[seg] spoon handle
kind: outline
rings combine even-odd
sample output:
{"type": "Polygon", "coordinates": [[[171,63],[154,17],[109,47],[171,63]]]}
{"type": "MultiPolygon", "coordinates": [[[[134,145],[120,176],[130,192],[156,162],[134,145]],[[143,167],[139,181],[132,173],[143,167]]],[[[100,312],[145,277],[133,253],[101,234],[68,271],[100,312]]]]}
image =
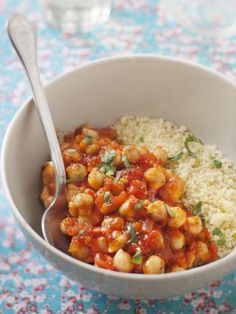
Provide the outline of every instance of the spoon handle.
{"type": "Polygon", "coordinates": [[[51,157],[55,168],[56,175],[57,189],[56,194],[58,194],[59,190],[65,185],[66,181],[65,169],[56,133],[51,115],[44,90],[41,82],[37,64],[36,53],[37,40],[35,31],[31,23],[22,15],[15,15],[8,21],[7,29],[10,40],[23,65],[32,88],[34,99],[34,103],[37,109],[49,145],[51,157]]]}

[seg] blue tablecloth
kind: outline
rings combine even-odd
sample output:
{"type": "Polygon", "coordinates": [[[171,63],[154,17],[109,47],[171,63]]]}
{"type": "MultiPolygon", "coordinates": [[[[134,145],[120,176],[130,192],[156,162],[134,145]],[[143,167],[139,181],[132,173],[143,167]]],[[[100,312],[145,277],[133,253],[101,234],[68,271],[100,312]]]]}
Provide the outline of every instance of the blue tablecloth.
{"type": "MultiPolygon", "coordinates": [[[[43,17],[40,4],[35,1],[25,0],[0,0],[0,134],[1,141],[9,122],[19,107],[30,94],[29,88],[21,66],[9,44],[4,26],[8,17],[15,12],[25,13],[37,26],[39,34],[39,61],[42,73],[45,81],[53,79],[56,75],[89,61],[103,57],[132,53],[161,54],[184,58],[207,65],[223,73],[228,77],[236,78],[236,38],[226,39],[220,38],[211,43],[207,43],[204,39],[183,29],[172,20],[164,9],[162,2],[153,0],[114,0],[113,10],[110,20],[90,33],[73,36],[64,35],[59,31],[48,27],[43,17]]],[[[26,241],[11,215],[9,206],[2,190],[0,196],[0,313],[86,313],[90,314],[103,313],[236,313],[236,273],[230,274],[221,281],[216,282],[209,286],[181,297],[154,301],[128,300],[109,297],[88,290],[69,280],[45,261],[26,241]]]]}

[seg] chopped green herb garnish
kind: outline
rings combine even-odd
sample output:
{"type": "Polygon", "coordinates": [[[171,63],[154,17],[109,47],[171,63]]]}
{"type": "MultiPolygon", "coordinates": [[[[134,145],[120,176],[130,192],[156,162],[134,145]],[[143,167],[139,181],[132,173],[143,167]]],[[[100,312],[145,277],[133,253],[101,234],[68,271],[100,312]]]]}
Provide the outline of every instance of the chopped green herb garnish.
{"type": "Polygon", "coordinates": [[[136,251],[135,255],[132,257],[132,261],[133,263],[138,265],[141,264],[142,260],[142,250],[138,247],[137,246],[136,251]]]}
{"type": "Polygon", "coordinates": [[[176,217],[176,215],[172,208],[165,204],[165,207],[167,211],[172,218],[176,217]]]}
{"type": "Polygon", "coordinates": [[[77,236],[81,236],[85,234],[85,230],[80,230],[77,236]]]}
{"type": "Polygon", "coordinates": [[[144,136],[141,136],[140,139],[141,142],[144,142],[144,136]]]}
{"type": "Polygon", "coordinates": [[[137,237],[137,234],[132,224],[129,224],[127,228],[128,232],[129,232],[131,237],[130,238],[127,242],[127,243],[131,243],[135,241],[137,237]]]}
{"type": "Polygon", "coordinates": [[[201,220],[204,225],[205,223],[205,219],[202,213],[201,214],[202,206],[203,205],[201,201],[199,201],[194,207],[192,210],[193,215],[198,216],[201,220]]]}
{"type": "Polygon", "coordinates": [[[112,164],[113,158],[115,157],[116,153],[114,150],[109,150],[111,151],[106,152],[102,159],[103,162],[99,165],[100,172],[101,170],[106,176],[110,177],[115,175],[116,171],[116,167],[113,165],[112,164]]]}
{"type": "Polygon", "coordinates": [[[103,162],[103,163],[99,165],[100,172],[101,170],[105,175],[109,177],[114,176],[116,171],[116,167],[110,164],[106,163],[103,162]]]}
{"type": "Polygon", "coordinates": [[[217,243],[217,245],[221,246],[225,244],[226,240],[225,234],[223,233],[222,232],[218,227],[217,227],[213,229],[212,234],[218,236],[219,238],[216,243],[217,243]]]}
{"type": "Polygon", "coordinates": [[[180,152],[180,153],[174,156],[168,157],[168,160],[171,161],[177,161],[181,159],[182,159],[183,155],[184,155],[183,152],[180,152]]]}
{"type": "Polygon", "coordinates": [[[84,138],[85,141],[87,145],[91,145],[93,141],[93,137],[89,135],[86,135],[84,138]]]}
{"type": "Polygon", "coordinates": [[[107,151],[104,155],[102,159],[103,162],[106,163],[110,163],[112,162],[114,157],[116,156],[116,152],[113,150],[109,150],[111,151],[107,151]]]}
{"type": "Polygon", "coordinates": [[[111,202],[111,195],[109,191],[107,191],[106,193],[105,191],[104,199],[105,203],[110,204],[111,202]]]}
{"type": "Polygon", "coordinates": [[[222,246],[224,245],[226,241],[225,236],[224,238],[220,238],[217,242],[217,245],[222,246]]]}
{"type": "Polygon", "coordinates": [[[213,159],[215,160],[212,160],[213,167],[217,168],[218,169],[222,168],[222,162],[218,161],[220,160],[213,159]]]}
{"type": "Polygon", "coordinates": [[[192,211],[192,213],[196,216],[198,216],[201,212],[202,203],[200,200],[195,206],[192,211]]]}
{"type": "Polygon", "coordinates": [[[189,143],[193,142],[198,143],[203,143],[198,138],[191,134],[189,134],[186,138],[184,142],[184,146],[186,149],[189,155],[190,156],[196,158],[196,153],[191,150],[189,146],[189,143]]]}
{"type": "Polygon", "coordinates": [[[143,203],[140,201],[139,201],[134,205],[134,209],[137,210],[142,208],[143,207],[143,203]]]}
{"type": "Polygon", "coordinates": [[[128,159],[126,154],[125,153],[122,157],[122,162],[123,162],[125,167],[128,168],[130,168],[130,163],[128,159]]]}

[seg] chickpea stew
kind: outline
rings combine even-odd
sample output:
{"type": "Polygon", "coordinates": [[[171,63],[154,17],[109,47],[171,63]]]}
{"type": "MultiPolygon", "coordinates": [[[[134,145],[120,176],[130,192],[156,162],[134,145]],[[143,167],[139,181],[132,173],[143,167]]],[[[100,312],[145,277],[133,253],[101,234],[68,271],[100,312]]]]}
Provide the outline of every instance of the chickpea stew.
{"type": "MultiPolygon", "coordinates": [[[[61,223],[61,232],[71,237],[70,245],[68,251],[74,257],[84,262],[93,264],[98,267],[122,272],[152,274],[156,274],[181,271],[206,264],[217,259],[217,247],[205,225],[200,215],[194,214],[190,209],[185,207],[181,201],[185,182],[168,167],[167,154],[162,147],[157,147],[152,153],[143,145],[126,145],[117,141],[115,129],[110,128],[96,129],[89,126],[82,126],[72,133],[65,136],[61,148],[67,176],[67,191],[68,215],[61,223]]],[[[55,191],[54,170],[52,162],[47,162],[43,168],[43,181],[44,187],[40,197],[46,209],[51,202],[55,191]]]]}

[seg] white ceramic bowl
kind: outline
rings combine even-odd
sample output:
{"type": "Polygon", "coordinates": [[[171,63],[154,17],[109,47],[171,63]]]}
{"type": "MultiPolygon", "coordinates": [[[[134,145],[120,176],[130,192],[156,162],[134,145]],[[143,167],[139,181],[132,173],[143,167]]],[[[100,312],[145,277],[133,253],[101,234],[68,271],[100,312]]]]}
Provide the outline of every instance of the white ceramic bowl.
{"type": "MultiPolygon", "coordinates": [[[[206,143],[216,143],[230,159],[236,162],[236,86],[224,77],[206,68],[178,60],[169,58],[149,56],[134,56],[98,61],[76,69],[60,77],[48,85],[46,89],[51,111],[57,128],[63,130],[72,130],[79,125],[88,122],[98,127],[108,126],[123,115],[132,114],[165,118],[179,124],[184,124],[206,143]]],[[[12,121],[5,137],[2,153],[2,165],[3,183],[15,217],[26,237],[42,255],[56,267],[69,277],[87,287],[107,294],[121,297],[146,299],[179,295],[194,290],[222,277],[235,267],[236,257],[236,250],[232,251],[228,256],[205,266],[183,272],[158,275],[128,274],[104,270],[79,261],[59,251],[43,240],[40,228],[41,219],[43,211],[38,198],[42,186],[41,179],[41,166],[49,157],[49,150],[35,109],[30,98],[21,108],[12,121]]]]}

